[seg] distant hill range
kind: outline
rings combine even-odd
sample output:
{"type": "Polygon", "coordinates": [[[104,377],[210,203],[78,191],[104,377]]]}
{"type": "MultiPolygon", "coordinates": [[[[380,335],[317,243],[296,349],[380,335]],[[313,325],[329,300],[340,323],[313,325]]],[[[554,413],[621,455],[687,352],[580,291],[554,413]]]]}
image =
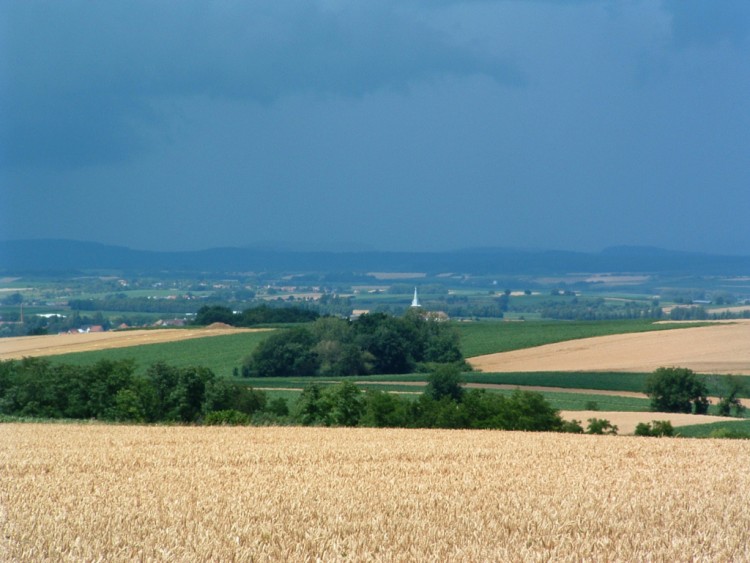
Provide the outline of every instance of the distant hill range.
{"type": "Polygon", "coordinates": [[[96,243],[65,240],[15,240],[0,242],[0,272],[5,274],[16,273],[68,272],[106,270],[134,272],[364,272],[421,272],[432,273],[451,272],[481,275],[544,275],[577,272],[615,272],[693,275],[750,275],[750,256],[733,256],[671,251],[648,247],[617,247],[594,253],[559,251],[501,249],[489,248],[439,252],[394,252],[372,251],[323,252],[238,248],[216,248],[198,251],[166,252],[144,251],[96,243]]]}

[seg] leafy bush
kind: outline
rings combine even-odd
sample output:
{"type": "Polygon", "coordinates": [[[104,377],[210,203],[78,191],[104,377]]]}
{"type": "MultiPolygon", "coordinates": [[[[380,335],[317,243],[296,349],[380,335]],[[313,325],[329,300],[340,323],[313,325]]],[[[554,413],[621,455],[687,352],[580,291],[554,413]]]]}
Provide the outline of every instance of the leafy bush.
{"type": "Polygon", "coordinates": [[[739,398],[746,391],[744,381],[736,376],[726,375],[719,382],[716,386],[720,398],[717,406],[719,415],[724,416],[730,416],[733,415],[740,418],[746,409],[739,398]]]}
{"type": "Polygon", "coordinates": [[[606,434],[611,435],[616,435],[618,431],[618,427],[616,425],[612,425],[610,421],[605,419],[591,418],[587,420],[588,424],[586,431],[587,434],[591,434],[602,435],[606,434]]]}
{"type": "Polygon", "coordinates": [[[365,395],[364,400],[364,410],[360,421],[360,425],[370,427],[409,427],[410,419],[409,403],[398,396],[393,394],[378,390],[368,390],[365,395]]]}
{"type": "Polygon", "coordinates": [[[638,436],[645,436],[660,437],[664,436],[669,437],[674,436],[674,429],[670,421],[666,420],[660,421],[655,420],[650,423],[646,423],[642,422],[637,425],[634,433],[638,436]]]}
{"type": "Polygon", "coordinates": [[[579,420],[574,419],[569,421],[564,421],[559,431],[566,433],[573,433],[580,434],[584,433],[584,429],[579,420]]]}
{"type": "Polygon", "coordinates": [[[281,397],[277,397],[271,401],[268,405],[268,411],[276,416],[280,417],[284,417],[289,415],[289,407],[286,399],[281,397]]]}

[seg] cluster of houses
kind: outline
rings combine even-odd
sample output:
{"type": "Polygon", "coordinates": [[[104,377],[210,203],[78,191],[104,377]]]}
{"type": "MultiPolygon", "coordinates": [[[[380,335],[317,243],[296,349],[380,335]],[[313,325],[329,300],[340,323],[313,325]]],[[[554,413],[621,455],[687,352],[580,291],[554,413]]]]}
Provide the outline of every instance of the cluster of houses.
{"type": "MultiPolygon", "coordinates": [[[[187,326],[187,321],[184,319],[160,319],[149,325],[146,325],[142,328],[152,327],[156,328],[177,327],[175,328],[187,326]]],[[[81,334],[106,332],[106,329],[101,325],[85,325],[78,328],[71,329],[59,334],[81,334]]],[[[134,328],[126,323],[121,323],[121,324],[113,328],[113,330],[124,330],[134,328]]]]}

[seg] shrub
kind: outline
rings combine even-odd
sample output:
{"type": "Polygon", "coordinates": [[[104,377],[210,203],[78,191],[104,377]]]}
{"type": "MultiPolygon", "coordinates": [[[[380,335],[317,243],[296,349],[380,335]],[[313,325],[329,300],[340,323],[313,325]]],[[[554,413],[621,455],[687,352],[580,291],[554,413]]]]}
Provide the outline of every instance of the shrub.
{"type": "Polygon", "coordinates": [[[208,426],[227,425],[235,426],[236,425],[246,425],[250,423],[250,417],[246,414],[236,410],[230,409],[231,410],[214,411],[210,412],[204,417],[203,424],[208,426]]]}
{"type": "Polygon", "coordinates": [[[289,407],[286,399],[281,397],[277,397],[271,401],[268,405],[267,411],[279,417],[284,417],[289,415],[289,407]]]}
{"type": "Polygon", "coordinates": [[[561,432],[568,433],[574,433],[579,434],[584,433],[584,429],[579,420],[574,419],[569,421],[563,421],[561,428],[561,432]]]}
{"type": "Polygon", "coordinates": [[[744,381],[736,376],[726,375],[717,386],[720,399],[717,406],[719,415],[724,416],[731,416],[733,411],[734,416],[741,417],[746,408],[741,401],[739,396],[745,392],[744,381]]]}
{"type": "Polygon", "coordinates": [[[409,425],[409,402],[396,395],[377,390],[369,390],[365,393],[364,402],[364,411],[360,423],[362,426],[373,427],[405,427],[409,425]]]}
{"type": "Polygon", "coordinates": [[[611,435],[616,435],[618,431],[618,427],[616,425],[612,425],[610,421],[605,419],[589,418],[586,433],[591,434],[602,435],[606,434],[611,435]]]}
{"type": "Polygon", "coordinates": [[[666,420],[660,421],[655,420],[650,423],[646,423],[642,422],[637,425],[635,431],[635,435],[640,436],[645,436],[660,437],[664,436],[669,437],[674,436],[674,429],[670,421],[666,420]]]}

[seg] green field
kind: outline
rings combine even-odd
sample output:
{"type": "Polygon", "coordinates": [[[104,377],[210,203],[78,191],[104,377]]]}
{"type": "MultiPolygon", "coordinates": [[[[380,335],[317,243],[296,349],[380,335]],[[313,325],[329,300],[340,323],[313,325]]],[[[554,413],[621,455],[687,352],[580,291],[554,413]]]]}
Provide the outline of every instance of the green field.
{"type": "MultiPolygon", "coordinates": [[[[645,399],[583,393],[549,392],[540,393],[546,398],[555,409],[576,411],[591,410],[640,412],[649,410],[649,401],[645,399]]],[[[311,378],[307,380],[297,380],[293,383],[289,382],[288,388],[280,389],[281,385],[257,383],[252,386],[259,388],[269,387],[272,389],[265,390],[270,400],[279,397],[285,398],[291,405],[301,393],[300,389],[314,381],[321,382],[311,378]]],[[[420,393],[424,391],[424,387],[400,385],[396,383],[389,385],[376,385],[364,383],[358,383],[359,387],[365,390],[377,390],[385,392],[392,392],[403,393],[405,398],[416,399],[420,393]]],[[[493,389],[486,392],[511,395],[515,390],[503,390],[493,389]]],[[[323,385],[335,384],[334,380],[328,379],[323,385]]]]}
{"type": "Polygon", "coordinates": [[[739,421],[720,422],[688,426],[684,426],[677,429],[677,434],[680,436],[694,438],[719,437],[741,437],[745,439],[750,439],[750,419],[739,421]]]}
{"type": "Polygon", "coordinates": [[[143,373],[151,364],[160,361],[177,366],[187,366],[198,365],[210,368],[218,376],[231,376],[235,367],[241,367],[244,358],[252,352],[258,344],[272,333],[268,332],[247,332],[221,336],[191,339],[175,342],[144,345],[90,352],[74,353],[48,357],[52,362],[80,365],[91,365],[102,359],[116,360],[133,359],[137,361],[137,373],[143,373]]]}
{"type": "Polygon", "coordinates": [[[649,374],[641,373],[587,372],[522,372],[520,373],[466,373],[463,378],[466,382],[504,384],[527,386],[537,386],[614,391],[643,392],[646,378],[649,374]]]}
{"type": "Polygon", "coordinates": [[[510,351],[570,340],[600,336],[628,333],[687,328],[701,326],[701,323],[679,324],[656,324],[651,320],[619,320],[615,321],[540,321],[506,322],[501,321],[456,323],[461,335],[461,345],[464,356],[468,358],[486,354],[510,351]]]}

